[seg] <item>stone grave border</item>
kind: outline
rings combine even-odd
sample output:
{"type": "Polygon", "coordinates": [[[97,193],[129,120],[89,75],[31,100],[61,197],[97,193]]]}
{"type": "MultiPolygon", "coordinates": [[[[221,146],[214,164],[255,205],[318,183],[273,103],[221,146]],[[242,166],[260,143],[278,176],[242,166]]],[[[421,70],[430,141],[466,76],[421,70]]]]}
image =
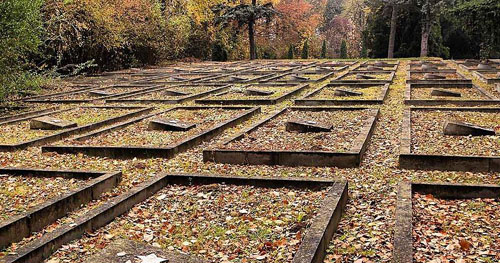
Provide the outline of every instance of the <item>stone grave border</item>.
{"type": "Polygon", "coordinates": [[[434,197],[444,199],[464,199],[487,198],[498,198],[500,195],[500,185],[484,185],[462,184],[438,183],[402,182],[401,182],[399,185],[395,216],[396,224],[395,223],[394,239],[393,258],[392,262],[397,263],[413,263],[413,227],[412,223],[413,215],[413,209],[412,205],[413,193],[417,192],[423,194],[432,194],[434,197]]]}
{"type": "Polygon", "coordinates": [[[194,81],[194,83],[205,84],[244,84],[257,83],[265,81],[270,78],[274,76],[276,74],[270,73],[256,73],[241,71],[241,72],[226,74],[210,77],[212,78],[201,79],[203,80],[194,81]],[[255,76],[244,81],[233,81],[229,80],[225,81],[219,80],[226,77],[231,77],[236,76],[243,74],[247,74],[255,76]]]}
{"type": "Polygon", "coordinates": [[[83,90],[56,95],[52,95],[45,97],[35,99],[31,99],[25,100],[25,102],[32,103],[64,103],[68,104],[77,103],[91,103],[97,101],[102,101],[107,99],[114,98],[127,95],[131,95],[152,89],[156,88],[156,86],[129,85],[112,85],[112,86],[92,88],[83,90]],[[114,88],[142,88],[142,89],[114,94],[108,96],[104,96],[86,99],[67,99],[59,98],[64,96],[69,95],[84,93],[92,91],[101,90],[111,89],[114,88]]]}
{"type": "Polygon", "coordinates": [[[287,84],[306,83],[314,83],[321,82],[335,75],[337,71],[331,71],[328,73],[313,73],[301,72],[297,72],[293,71],[295,72],[290,72],[282,74],[278,74],[263,81],[264,82],[283,83],[287,84]],[[317,79],[301,80],[281,80],[281,78],[285,77],[294,74],[311,74],[320,75],[321,77],[317,79]]]}
{"type": "Polygon", "coordinates": [[[140,158],[164,158],[168,159],[174,157],[176,154],[187,150],[222,133],[226,129],[232,127],[247,120],[261,111],[260,107],[216,106],[179,106],[163,111],[143,116],[87,134],[74,138],[77,141],[84,141],[89,138],[110,132],[114,130],[121,129],[157,115],[171,111],[184,109],[193,110],[217,108],[221,108],[231,110],[246,110],[237,116],[218,124],[214,127],[210,129],[184,139],[177,143],[166,146],[159,147],[145,146],[103,146],[51,145],[42,147],[42,152],[56,152],[62,154],[71,154],[82,153],[88,155],[123,159],[140,158]]]}
{"type": "Polygon", "coordinates": [[[68,91],[64,91],[53,93],[40,95],[28,96],[26,97],[13,100],[14,101],[18,101],[27,102],[30,100],[38,100],[51,97],[53,96],[57,96],[70,94],[83,91],[91,90],[95,88],[95,87],[83,85],[70,85],[75,87],[74,88],[74,89],[68,91]]]}
{"type": "Polygon", "coordinates": [[[412,107],[405,110],[402,124],[400,152],[399,159],[399,166],[404,169],[419,170],[434,170],[457,171],[482,172],[500,172],[500,156],[461,155],[433,154],[413,154],[411,151],[411,112],[415,110],[425,110],[434,111],[438,110],[445,111],[472,111],[495,112],[500,112],[500,108],[485,108],[463,107],[458,108],[448,107],[412,107]]]}
{"type": "Polygon", "coordinates": [[[223,142],[224,146],[240,139],[249,133],[257,129],[274,118],[284,113],[288,110],[317,111],[360,110],[371,109],[371,117],[365,121],[360,133],[353,142],[350,150],[346,152],[321,151],[281,150],[276,151],[270,150],[248,150],[226,149],[203,149],[203,162],[210,162],[232,164],[255,165],[272,165],[295,166],[334,167],[346,168],[359,167],[363,156],[374,130],[379,114],[379,109],[355,107],[299,107],[295,106],[282,109],[255,124],[223,142]]]}
{"type": "Polygon", "coordinates": [[[359,73],[366,72],[388,72],[397,71],[398,67],[399,68],[400,63],[398,60],[397,63],[387,63],[391,65],[393,64],[392,68],[388,69],[376,70],[367,70],[366,67],[370,66],[374,66],[374,63],[368,63],[368,61],[364,61],[366,62],[361,63],[357,66],[352,69],[351,71],[359,73]]]}
{"type": "Polygon", "coordinates": [[[152,111],[155,108],[151,107],[129,106],[81,106],[79,107],[71,108],[49,112],[38,115],[23,118],[0,123],[2,125],[14,123],[27,120],[34,118],[82,108],[91,108],[114,109],[130,109],[134,111],[98,122],[89,124],[82,126],[68,129],[49,135],[14,144],[0,144],[0,151],[9,151],[22,150],[33,146],[37,146],[57,141],[66,138],[70,136],[92,131],[100,128],[104,126],[112,124],[152,111]]]}
{"type": "Polygon", "coordinates": [[[408,71],[407,74],[406,83],[409,84],[415,84],[413,83],[420,84],[460,84],[464,83],[467,84],[472,83],[472,80],[467,78],[466,76],[461,73],[457,71],[453,72],[443,72],[439,70],[430,72],[424,71],[408,71]],[[442,79],[434,80],[436,79],[428,80],[412,80],[411,77],[412,74],[424,74],[427,73],[440,73],[447,74],[452,73],[456,74],[461,78],[459,79],[442,79]]]}
{"type": "Polygon", "coordinates": [[[436,70],[424,70],[416,68],[413,68],[411,67],[416,65],[407,64],[407,71],[410,72],[410,71],[416,73],[455,73],[458,71],[454,68],[439,68],[436,70]]]}
{"type": "MultiPolygon", "coordinates": [[[[276,98],[265,98],[266,96],[263,96],[264,98],[254,99],[228,99],[230,100],[217,99],[217,94],[211,96],[206,98],[196,100],[196,103],[203,104],[233,105],[271,105],[279,103],[301,92],[310,86],[307,84],[300,84],[274,83],[264,83],[260,84],[251,84],[243,86],[242,88],[245,88],[249,86],[272,86],[281,87],[279,86],[288,87],[298,87],[276,98]]],[[[229,93],[232,91],[228,91],[229,93]]]]}
{"type": "Polygon", "coordinates": [[[182,174],[161,174],[108,201],[99,207],[91,210],[75,220],[74,224],[66,224],[17,250],[15,254],[8,255],[0,260],[3,263],[35,263],[47,258],[58,248],[71,241],[78,238],[86,232],[92,232],[106,225],[119,216],[127,212],[136,205],[151,197],[163,188],[173,184],[188,185],[224,184],[253,186],[264,188],[272,188],[319,189],[323,187],[332,187],[328,192],[323,201],[317,215],[311,225],[307,230],[297,251],[292,261],[294,263],[318,263],[323,262],[329,243],[337,229],[348,199],[348,181],[336,181],[321,179],[299,178],[248,177],[210,175],[182,174]]]}
{"type": "Polygon", "coordinates": [[[447,104],[451,104],[459,106],[469,106],[492,105],[496,105],[500,104],[500,99],[494,96],[479,86],[472,84],[423,84],[416,83],[412,84],[407,84],[405,90],[405,105],[428,106],[433,106],[447,104]],[[470,88],[475,89],[483,95],[489,99],[482,99],[478,100],[468,99],[451,100],[445,99],[411,99],[411,92],[413,87],[426,88],[444,88],[451,87],[470,88]]]}
{"type": "Polygon", "coordinates": [[[486,71],[473,71],[473,73],[472,74],[478,78],[483,82],[487,84],[493,84],[500,83],[500,77],[490,78],[482,74],[485,73],[499,73],[500,71],[500,70],[488,70],[486,71]]]}
{"type": "Polygon", "coordinates": [[[334,83],[330,83],[323,86],[305,95],[305,96],[294,101],[295,105],[306,106],[312,106],[335,105],[359,105],[382,104],[387,96],[390,84],[388,83],[384,84],[378,83],[342,84],[334,83]],[[338,99],[316,99],[310,98],[323,90],[323,89],[337,86],[380,86],[381,93],[377,99],[368,100],[356,99],[336,100],[338,99]]]}
{"type": "Polygon", "coordinates": [[[156,76],[145,79],[134,81],[133,83],[141,84],[160,85],[165,85],[169,84],[172,85],[178,84],[177,85],[200,82],[205,80],[209,80],[218,77],[222,76],[224,74],[216,73],[204,73],[184,72],[179,72],[175,73],[166,73],[156,76]],[[163,79],[167,79],[171,77],[175,77],[180,76],[182,77],[182,75],[202,75],[201,77],[190,79],[175,81],[160,81],[163,79]]]}
{"type": "Polygon", "coordinates": [[[330,83],[335,84],[341,83],[348,84],[376,83],[381,84],[391,83],[394,80],[396,72],[394,71],[352,71],[352,70],[338,76],[334,79],[330,81],[330,83]],[[378,79],[357,80],[359,79],[353,80],[343,80],[342,78],[347,76],[350,75],[354,75],[356,74],[385,74],[389,75],[389,79],[377,80],[378,79]]]}
{"type": "Polygon", "coordinates": [[[140,104],[149,103],[175,104],[183,103],[192,100],[210,95],[215,93],[224,91],[230,88],[232,85],[216,84],[205,84],[207,85],[199,84],[184,84],[182,85],[177,85],[165,87],[163,86],[159,88],[151,89],[146,91],[124,96],[122,96],[112,99],[107,99],[105,103],[142,103],[140,104]],[[134,97],[138,96],[147,95],[147,94],[173,88],[186,87],[190,86],[212,86],[213,89],[206,91],[193,94],[185,96],[181,96],[177,99],[138,99],[134,97]]]}
{"type": "Polygon", "coordinates": [[[0,168],[0,174],[6,174],[14,176],[47,177],[54,177],[75,178],[90,181],[84,182],[77,188],[66,193],[61,194],[38,205],[21,214],[0,222],[0,249],[12,244],[30,236],[33,232],[38,232],[48,225],[63,217],[72,211],[79,209],[81,205],[86,204],[93,200],[97,199],[104,193],[118,186],[121,181],[122,175],[121,171],[107,172],[72,170],[54,170],[23,168],[0,168]]]}
{"type": "Polygon", "coordinates": [[[53,112],[59,109],[57,108],[59,107],[54,107],[50,108],[42,109],[37,110],[29,111],[17,114],[8,115],[6,116],[0,117],[0,124],[2,124],[6,122],[11,122],[20,119],[28,117],[40,117],[47,113],[53,112]]]}

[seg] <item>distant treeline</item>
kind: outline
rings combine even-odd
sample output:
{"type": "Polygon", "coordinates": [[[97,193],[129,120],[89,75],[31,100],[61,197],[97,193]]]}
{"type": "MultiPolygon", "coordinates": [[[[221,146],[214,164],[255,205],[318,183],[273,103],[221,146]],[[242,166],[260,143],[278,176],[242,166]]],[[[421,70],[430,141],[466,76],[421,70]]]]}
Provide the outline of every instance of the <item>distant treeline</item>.
{"type": "Polygon", "coordinates": [[[500,1],[496,0],[256,0],[238,1],[234,0],[1,0],[0,6],[0,100],[8,93],[21,89],[40,87],[48,77],[109,70],[153,64],[166,60],[211,60],[235,60],[253,57],[266,59],[285,58],[334,58],[387,57],[391,49],[394,57],[418,56],[422,54],[447,58],[498,57],[500,50],[500,1]],[[428,40],[423,54],[423,35],[428,40]]]}

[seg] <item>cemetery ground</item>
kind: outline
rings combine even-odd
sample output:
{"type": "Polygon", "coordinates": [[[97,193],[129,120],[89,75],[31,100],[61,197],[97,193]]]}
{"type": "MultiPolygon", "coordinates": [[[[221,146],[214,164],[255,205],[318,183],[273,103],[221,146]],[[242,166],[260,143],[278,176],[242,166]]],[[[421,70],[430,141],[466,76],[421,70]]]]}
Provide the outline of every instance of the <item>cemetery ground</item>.
{"type": "Polygon", "coordinates": [[[4,144],[13,144],[61,133],[66,135],[20,148],[0,148],[0,213],[0,237],[7,238],[8,225],[27,229],[26,235],[1,244],[0,262],[93,262],[105,258],[110,262],[141,262],[139,256],[155,255],[173,262],[442,262],[500,262],[499,232],[500,172],[500,90],[476,73],[479,62],[428,60],[422,67],[422,61],[403,59],[396,61],[250,61],[219,63],[180,63],[164,68],[128,70],[59,81],[52,92],[13,98],[13,102],[0,110],[0,141],[4,144]],[[480,126],[481,136],[452,136],[443,134],[445,120],[480,126]],[[45,120],[44,124],[54,126],[62,121],[74,123],[76,127],[32,129],[33,120],[51,116],[55,123],[45,120]],[[51,218],[36,228],[30,228],[29,215],[51,218]],[[216,155],[230,150],[244,152],[221,161],[216,155]],[[114,118],[118,119],[78,132],[72,130],[114,118]],[[217,97],[221,100],[236,100],[237,104],[202,102],[217,97]],[[252,100],[268,100],[274,103],[251,103],[252,100]],[[291,97],[275,99],[291,92],[291,97]]]}

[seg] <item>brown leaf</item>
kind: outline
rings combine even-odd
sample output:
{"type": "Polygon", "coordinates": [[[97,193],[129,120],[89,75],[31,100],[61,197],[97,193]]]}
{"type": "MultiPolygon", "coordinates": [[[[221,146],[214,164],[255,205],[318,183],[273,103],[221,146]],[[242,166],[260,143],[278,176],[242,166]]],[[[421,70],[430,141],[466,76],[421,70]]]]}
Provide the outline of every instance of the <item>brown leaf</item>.
{"type": "Polygon", "coordinates": [[[460,246],[462,250],[467,251],[471,248],[472,244],[466,240],[465,239],[461,239],[459,242],[460,246]]]}

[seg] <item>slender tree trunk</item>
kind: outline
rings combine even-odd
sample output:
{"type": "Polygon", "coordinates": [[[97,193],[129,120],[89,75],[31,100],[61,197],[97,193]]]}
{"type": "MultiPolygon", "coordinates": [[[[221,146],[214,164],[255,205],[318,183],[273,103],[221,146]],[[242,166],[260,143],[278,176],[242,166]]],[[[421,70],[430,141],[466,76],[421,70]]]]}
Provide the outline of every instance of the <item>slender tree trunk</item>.
{"type": "MultiPolygon", "coordinates": [[[[250,56],[250,60],[252,60],[256,59],[256,50],[255,46],[254,29],[255,21],[253,17],[248,24],[249,36],[250,56]]],[[[256,6],[256,0],[252,0],[252,5],[255,6],[256,6]]]]}
{"type": "Polygon", "coordinates": [[[392,9],[391,23],[389,40],[388,53],[388,58],[393,58],[394,56],[395,40],[396,34],[397,20],[397,16],[398,8],[396,4],[394,3],[393,2],[392,9]]]}
{"type": "Polygon", "coordinates": [[[255,45],[254,32],[254,21],[250,21],[248,25],[249,35],[250,54],[250,58],[251,60],[256,59],[255,45]]]}
{"type": "Polygon", "coordinates": [[[427,57],[428,55],[428,44],[430,32],[430,22],[425,20],[422,26],[421,41],[421,50],[420,57],[427,57]]]}

